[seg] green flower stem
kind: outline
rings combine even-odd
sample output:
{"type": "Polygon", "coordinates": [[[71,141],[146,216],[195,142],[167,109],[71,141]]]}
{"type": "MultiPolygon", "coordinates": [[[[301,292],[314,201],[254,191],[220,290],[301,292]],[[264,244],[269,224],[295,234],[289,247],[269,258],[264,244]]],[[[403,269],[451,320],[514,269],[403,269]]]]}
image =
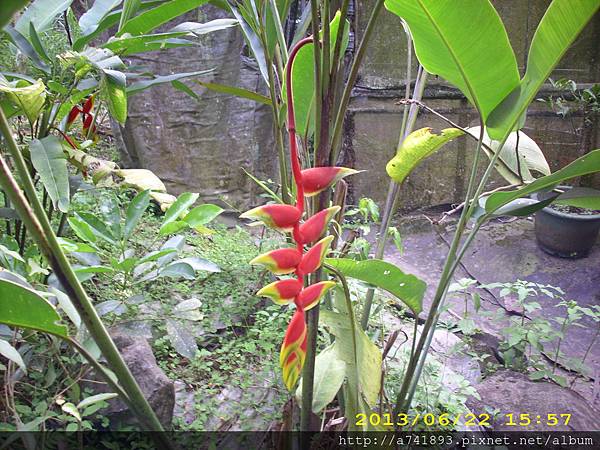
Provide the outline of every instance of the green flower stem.
{"type": "MultiPolygon", "coordinates": [[[[124,361],[86,293],[71,267],[53,231],[41,204],[23,158],[17,146],[4,113],[0,109],[0,132],[4,137],[22,183],[27,199],[17,184],[4,159],[0,154],[0,184],[10,198],[19,215],[35,241],[48,260],[59,280],[67,292],[88,330],[112,369],[116,374],[125,391],[135,406],[134,412],[142,424],[152,431],[163,431],[163,428],[124,361]]],[[[171,443],[158,432],[157,437],[166,448],[171,448],[171,443]]]]}

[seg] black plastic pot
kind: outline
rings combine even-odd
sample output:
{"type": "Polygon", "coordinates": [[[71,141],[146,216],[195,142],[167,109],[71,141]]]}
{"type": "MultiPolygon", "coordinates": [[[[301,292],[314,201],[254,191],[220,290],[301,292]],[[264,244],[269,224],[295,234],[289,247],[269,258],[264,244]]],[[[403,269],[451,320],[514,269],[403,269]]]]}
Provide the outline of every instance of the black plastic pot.
{"type": "MultiPolygon", "coordinates": [[[[546,207],[535,213],[535,230],[537,242],[541,249],[552,255],[564,258],[579,258],[586,257],[598,239],[600,228],[600,214],[583,215],[558,211],[549,207],[546,207]]],[[[543,200],[549,197],[551,193],[538,193],[531,196],[537,200],[543,200]]],[[[561,189],[572,189],[568,186],[561,186],[561,189]]]]}

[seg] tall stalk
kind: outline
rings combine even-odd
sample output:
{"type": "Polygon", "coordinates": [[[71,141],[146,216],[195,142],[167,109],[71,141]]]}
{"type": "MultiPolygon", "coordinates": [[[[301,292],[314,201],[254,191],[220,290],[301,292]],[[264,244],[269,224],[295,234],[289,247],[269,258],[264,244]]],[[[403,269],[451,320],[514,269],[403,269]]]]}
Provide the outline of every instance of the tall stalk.
{"type": "MultiPolygon", "coordinates": [[[[371,14],[362,39],[354,58],[350,71],[339,105],[334,102],[334,95],[337,81],[344,74],[341,62],[341,45],[349,3],[345,0],[342,6],[339,31],[334,48],[334,57],[337,56],[338,60],[330,60],[329,0],[324,0],[321,21],[323,25],[323,42],[315,41],[314,49],[315,83],[315,125],[314,144],[315,166],[325,166],[334,164],[337,157],[343,123],[348,107],[353,87],[377,18],[384,4],[384,0],[378,0],[371,14]],[[335,112],[333,108],[334,103],[336,107],[335,112]]],[[[302,379],[302,391],[301,430],[309,430],[312,406],[317,339],[319,318],[319,306],[317,305],[307,313],[307,350],[302,379]]],[[[315,40],[319,35],[319,0],[311,0],[312,29],[315,40]]],[[[318,196],[316,210],[325,208],[331,193],[327,190],[318,196]]],[[[321,275],[318,271],[315,276],[318,280],[321,275]]],[[[290,54],[289,67],[293,62],[290,54]]]]}
{"type": "MultiPolygon", "coordinates": [[[[58,241],[39,199],[25,162],[11,132],[9,124],[2,110],[0,108],[0,132],[4,138],[22,184],[23,191],[19,188],[6,163],[4,157],[0,154],[0,184],[11,200],[21,219],[44,255],[48,260],[60,282],[76,308],[88,330],[129,397],[133,410],[141,424],[153,431],[163,431],[163,427],[145,398],[140,388],[120,354],[82,286],[72,269],[58,241]]],[[[171,443],[159,433],[156,436],[166,448],[171,448],[171,443]]]]}
{"type": "MultiPolygon", "coordinates": [[[[376,259],[381,259],[384,253],[388,235],[388,231],[391,220],[396,210],[400,189],[400,185],[391,179],[376,243],[375,256],[376,259]]],[[[405,103],[404,115],[397,148],[400,148],[405,139],[413,130],[418,113],[418,107],[413,109],[414,103],[412,103],[409,110],[405,103]]],[[[412,97],[415,100],[421,101],[428,76],[428,74],[420,65],[419,68],[412,97]]],[[[361,321],[362,328],[366,331],[370,319],[370,315],[375,292],[373,288],[369,288],[366,295],[361,321]]],[[[406,89],[406,97],[410,91],[410,64],[407,70],[406,89]]],[[[412,41],[410,38],[410,33],[407,32],[409,49],[409,56],[412,52],[412,41]]]]}

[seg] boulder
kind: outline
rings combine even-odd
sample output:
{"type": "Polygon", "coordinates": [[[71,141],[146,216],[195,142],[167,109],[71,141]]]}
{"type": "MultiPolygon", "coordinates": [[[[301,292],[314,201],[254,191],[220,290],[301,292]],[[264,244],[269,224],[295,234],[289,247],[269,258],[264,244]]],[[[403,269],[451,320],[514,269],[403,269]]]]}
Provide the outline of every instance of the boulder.
{"type": "MultiPolygon", "coordinates": [[[[175,402],[175,390],[173,381],[169,379],[159,367],[148,342],[145,338],[121,333],[111,335],[125,361],[159,420],[165,428],[169,429],[172,421],[175,402]]],[[[138,424],[136,417],[121,399],[117,398],[109,401],[109,406],[100,412],[110,419],[110,427],[114,429],[119,424],[138,424]]],[[[112,392],[110,387],[104,383],[90,383],[85,387],[91,387],[97,393],[112,392]]]]}
{"type": "Polygon", "coordinates": [[[571,390],[549,382],[532,381],[524,374],[508,370],[500,370],[480,383],[476,388],[482,400],[471,398],[468,402],[469,408],[476,414],[490,413],[491,409],[499,412],[490,423],[494,431],[590,431],[600,429],[600,422],[598,412],[593,409],[582,396],[571,390]],[[532,424],[526,426],[512,426],[505,424],[509,421],[504,414],[514,413],[514,421],[518,423],[520,414],[528,414],[532,424]],[[556,414],[560,424],[555,426],[547,425],[549,414],[556,414]],[[572,414],[567,426],[560,414],[572,414]]]}

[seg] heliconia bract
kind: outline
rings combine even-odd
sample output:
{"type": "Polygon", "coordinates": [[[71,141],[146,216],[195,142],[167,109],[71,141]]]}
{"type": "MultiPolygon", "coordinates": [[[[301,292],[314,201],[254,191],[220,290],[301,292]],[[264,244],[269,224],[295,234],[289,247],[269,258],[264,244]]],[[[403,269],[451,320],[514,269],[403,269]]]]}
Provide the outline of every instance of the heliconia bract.
{"type": "Polygon", "coordinates": [[[70,111],[67,118],[67,125],[71,125],[76,119],[81,112],[81,111],[78,106],[74,106],[70,111]]]}
{"type": "Polygon", "coordinates": [[[302,183],[304,190],[304,195],[308,197],[316,195],[329,187],[342,178],[359,172],[357,170],[341,167],[328,167],[318,167],[302,170],[301,175],[302,183]]]}
{"type": "MultiPolygon", "coordinates": [[[[294,273],[295,278],[282,279],[269,284],[258,291],[257,295],[271,298],[275,303],[284,304],[294,302],[296,309],[285,334],[280,353],[280,362],[285,386],[292,392],[301,374],[305,359],[307,344],[307,325],[305,321],[305,311],[317,305],[325,293],[336,284],[332,281],[322,281],[304,287],[305,276],[319,270],[334,238],[326,235],[329,222],[340,210],[340,206],[333,206],[317,212],[303,223],[300,222],[304,211],[304,197],[318,194],[345,176],[357,173],[354,169],[339,167],[320,167],[303,170],[298,155],[293,100],[287,104],[287,120],[292,173],[296,189],[296,206],[285,204],[269,204],[254,208],[244,213],[239,217],[262,221],[266,226],[282,231],[292,231],[292,238],[296,244],[296,248],[284,248],[268,252],[253,259],[250,263],[263,265],[277,276],[294,273]],[[316,242],[305,254],[305,245],[310,245],[316,242]]],[[[292,99],[292,65],[295,57],[301,47],[314,41],[312,36],[299,41],[290,52],[285,70],[287,94],[287,99],[292,99]]]]}
{"type": "Polygon", "coordinates": [[[292,205],[280,204],[268,204],[254,208],[240,215],[240,217],[262,221],[268,227],[282,231],[289,231],[297,224],[301,217],[302,213],[299,209],[292,205]]]}
{"type": "Polygon", "coordinates": [[[252,265],[264,265],[268,270],[277,275],[282,275],[291,273],[295,271],[302,258],[302,256],[296,248],[284,248],[271,251],[254,258],[250,263],[252,265]]]}
{"type": "Polygon", "coordinates": [[[340,208],[339,206],[333,206],[316,213],[303,223],[299,228],[299,233],[304,244],[309,244],[315,241],[325,234],[328,225],[331,219],[339,212],[340,208]]]}
{"type": "Polygon", "coordinates": [[[93,116],[90,114],[86,114],[84,120],[83,125],[83,129],[86,130],[90,127],[93,121],[93,116]]]}
{"type": "Polygon", "coordinates": [[[298,302],[302,307],[305,311],[308,310],[317,304],[326,292],[333,287],[336,283],[332,281],[322,281],[315,284],[308,286],[302,290],[298,296],[298,302]]]}
{"type": "Polygon", "coordinates": [[[83,113],[85,114],[89,114],[93,107],[94,103],[94,97],[93,95],[89,97],[88,98],[84,103],[83,106],[83,113]]]}
{"type": "Polygon", "coordinates": [[[306,341],[307,329],[303,309],[297,309],[294,314],[287,328],[280,352],[280,364],[282,368],[284,384],[291,391],[294,387],[301,373],[306,353],[306,341]]]}
{"type": "Polygon", "coordinates": [[[305,275],[309,274],[317,270],[321,265],[325,256],[329,249],[329,247],[334,238],[333,236],[327,236],[314,245],[313,247],[304,254],[300,263],[298,266],[298,273],[305,275]]]}
{"type": "Polygon", "coordinates": [[[257,295],[270,298],[276,303],[281,304],[285,304],[290,302],[295,299],[302,289],[303,283],[299,280],[291,277],[290,279],[278,280],[264,287],[257,292],[257,295]]]}

